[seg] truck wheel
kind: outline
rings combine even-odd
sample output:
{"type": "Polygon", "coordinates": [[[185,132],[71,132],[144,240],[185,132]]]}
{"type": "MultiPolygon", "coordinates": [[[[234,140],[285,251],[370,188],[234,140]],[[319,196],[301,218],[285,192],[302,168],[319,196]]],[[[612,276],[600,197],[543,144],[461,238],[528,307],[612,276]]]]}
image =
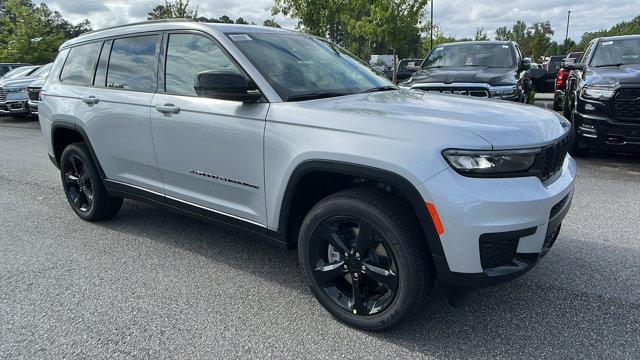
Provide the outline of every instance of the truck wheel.
{"type": "Polygon", "coordinates": [[[571,145],[569,151],[570,154],[575,157],[585,157],[590,155],[590,149],[585,147],[580,146],[578,139],[578,135],[577,130],[575,126],[574,115],[572,111],[570,121],[572,125],[572,129],[573,133],[572,136],[571,145]]]}
{"type": "Polygon", "coordinates": [[[60,168],[63,187],[68,201],[74,211],[81,219],[90,221],[106,219],[115,215],[119,210],[122,204],[122,198],[113,197],[107,194],[97,168],[92,159],[88,149],[85,143],[80,142],[68,145],[63,151],[60,162],[60,168]]]}
{"type": "Polygon", "coordinates": [[[322,200],[309,211],[302,224],[299,237],[299,261],[313,293],[322,306],[338,319],[355,328],[372,331],[381,331],[397,325],[409,316],[424,300],[428,291],[433,283],[434,271],[429,259],[419,244],[419,237],[416,226],[407,220],[413,218],[405,205],[390,195],[367,189],[351,189],[332,195],[322,200]]]}

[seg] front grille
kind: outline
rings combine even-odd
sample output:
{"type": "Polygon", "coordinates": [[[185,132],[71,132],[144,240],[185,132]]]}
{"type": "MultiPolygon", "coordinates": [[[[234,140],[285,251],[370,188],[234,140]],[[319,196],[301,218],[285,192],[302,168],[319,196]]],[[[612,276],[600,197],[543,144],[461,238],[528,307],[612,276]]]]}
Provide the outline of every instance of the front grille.
{"type": "Polygon", "coordinates": [[[5,100],[6,102],[6,91],[2,88],[0,88],[0,101],[4,102],[5,100]]]}
{"type": "Polygon", "coordinates": [[[618,90],[613,98],[612,107],[613,113],[616,119],[621,120],[636,121],[640,121],[640,88],[624,88],[618,90]]]}
{"type": "Polygon", "coordinates": [[[467,96],[489,98],[489,93],[486,89],[478,88],[456,88],[446,87],[444,88],[421,88],[421,90],[428,92],[436,92],[444,94],[453,94],[467,96]]]}
{"type": "Polygon", "coordinates": [[[558,142],[550,146],[543,148],[540,156],[544,162],[544,166],[540,175],[541,182],[545,182],[549,180],[561,170],[570,146],[571,138],[570,136],[566,136],[558,142]]]}
{"type": "Polygon", "coordinates": [[[41,88],[39,87],[28,87],[27,90],[29,98],[29,100],[36,101],[40,100],[39,99],[39,93],[41,88]]]}

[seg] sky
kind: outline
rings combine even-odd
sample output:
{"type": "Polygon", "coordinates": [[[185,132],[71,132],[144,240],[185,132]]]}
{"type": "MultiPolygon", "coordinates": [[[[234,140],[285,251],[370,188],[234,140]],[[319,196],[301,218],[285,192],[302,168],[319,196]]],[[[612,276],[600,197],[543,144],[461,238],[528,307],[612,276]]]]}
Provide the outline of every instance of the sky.
{"type": "MultiPolygon", "coordinates": [[[[511,26],[517,20],[521,19],[529,24],[538,21],[550,21],[555,33],[554,40],[562,42],[566,32],[567,11],[572,10],[569,36],[578,41],[584,32],[609,28],[619,22],[632,19],[640,14],[637,0],[454,0],[434,0],[434,22],[442,27],[445,35],[459,37],[473,37],[477,27],[483,27],[492,39],[496,28],[503,25],[511,26]]],[[[95,29],[146,20],[147,13],[162,0],[43,0],[51,9],[59,11],[69,21],[76,23],[86,18],[90,20],[95,29]]],[[[241,17],[248,21],[262,24],[263,20],[272,18],[270,10],[274,0],[192,0],[190,4],[198,6],[201,16],[212,17],[227,15],[234,19],[241,17]]],[[[285,28],[294,28],[297,21],[278,16],[274,19],[285,28]]]]}

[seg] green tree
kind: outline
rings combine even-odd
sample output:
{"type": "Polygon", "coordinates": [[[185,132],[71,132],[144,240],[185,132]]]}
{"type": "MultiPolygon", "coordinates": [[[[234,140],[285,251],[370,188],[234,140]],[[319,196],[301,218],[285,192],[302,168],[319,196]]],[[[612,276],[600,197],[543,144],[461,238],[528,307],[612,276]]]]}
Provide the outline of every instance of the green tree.
{"type": "Polygon", "coordinates": [[[390,54],[395,49],[400,56],[415,56],[421,52],[421,37],[424,27],[423,21],[429,0],[276,0],[272,10],[273,15],[281,14],[287,17],[297,19],[299,29],[318,36],[326,37],[353,52],[362,58],[367,58],[371,53],[384,54],[390,54]]]}
{"type": "Polygon", "coordinates": [[[474,41],[484,41],[489,40],[489,38],[485,31],[483,27],[476,27],[476,31],[474,39],[474,41]]]}
{"type": "Polygon", "coordinates": [[[29,0],[5,0],[0,3],[0,62],[27,62],[37,64],[47,63],[53,60],[61,43],[67,39],[76,36],[80,33],[91,29],[90,24],[86,21],[74,26],[62,18],[59,13],[50,11],[45,4],[35,5],[29,0]]]}
{"type": "Polygon", "coordinates": [[[189,9],[190,0],[175,0],[171,3],[169,0],[165,0],[164,4],[158,5],[154,8],[148,13],[148,20],[155,20],[177,18],[198,19],[198,6],[194,9],[189,9]]]}
{"type": "Polygon", "coordinates": [[[263,21],[263,26],[271,27],[280,28],[282,27],[273,19],[268,19],[263,21]]]}
{"type": "Polygon", "coordinates": [[[640,34],[640,16],[638,16],[633,19],[629,21],[622,22],[615,25],[609,29],[603,29],[599,31],[591,32],[587,32],[583,34],[581,39],[579,43],[576,47],[577,49],[584,50],[590,41],[598,37],[640,34]]]}

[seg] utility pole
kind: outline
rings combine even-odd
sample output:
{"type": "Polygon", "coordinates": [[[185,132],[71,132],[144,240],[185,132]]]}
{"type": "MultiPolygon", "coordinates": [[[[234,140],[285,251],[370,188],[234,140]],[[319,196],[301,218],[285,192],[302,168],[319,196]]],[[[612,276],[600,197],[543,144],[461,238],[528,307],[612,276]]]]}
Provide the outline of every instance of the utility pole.
{"type": "Polygon", "coordinates": [[[568,52],[568,36],[570,20],[571,10],[568,11],[567,24],[566,31],[565,44],[564,48],[565,56],[568,52]]]}
{"type": "Polygon", "coordinates": [[[430,13],[431,19],[430,23],[431,31],[430,48],[432,51],[433,47],[433,42],[434,40],[433,35],[434,23],[433,25],[434,10],[433,12],[434,6],[434,0],[431,0],[431,11],[430,13]]]}

